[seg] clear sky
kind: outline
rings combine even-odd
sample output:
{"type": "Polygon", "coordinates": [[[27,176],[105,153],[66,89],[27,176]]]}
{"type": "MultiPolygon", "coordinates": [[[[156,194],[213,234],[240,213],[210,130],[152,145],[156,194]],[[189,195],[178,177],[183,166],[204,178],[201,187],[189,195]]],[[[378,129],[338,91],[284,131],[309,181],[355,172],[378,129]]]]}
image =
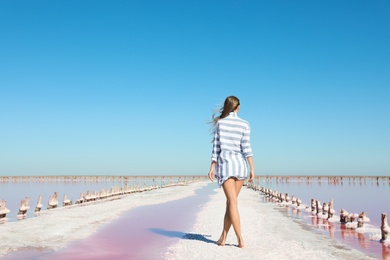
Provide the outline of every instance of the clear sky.
{"type": "Polygon", "coordinates": [[[212,138],[209,124],[213,111],[221,105],[227,96],[234,95],[242,101],[239,116],[250,122],[256,175],[390,175],[390,0],[302,1],[280,0],[272,1],[98,1],[0,1],[0,175],[207,175],[210,163],[212,138]]]}

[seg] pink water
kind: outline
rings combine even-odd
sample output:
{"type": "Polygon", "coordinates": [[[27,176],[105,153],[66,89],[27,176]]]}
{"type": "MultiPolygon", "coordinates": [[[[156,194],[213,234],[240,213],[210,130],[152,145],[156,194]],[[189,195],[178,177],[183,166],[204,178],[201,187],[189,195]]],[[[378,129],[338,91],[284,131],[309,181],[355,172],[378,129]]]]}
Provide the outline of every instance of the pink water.
{"type": "Polygon", "coordinates": [[[30,176],[22,177],[12,176],[8,177],[4,176],[0,176],[0,200],[7,200],[7,207],[11,212],[7,214],[7,221],[16,221],[20,219],[17,216],[21,200],[26,198],[26,196],[30,196],[30,208],[24,218],[35,217],[34,210],[38,200],[39,195],[42,195],[43,211],[47,208],[49,198],[54,192],[58,192],[59,196],[58,206],[61,207],[64,194],[74,202],[79,198],[81,193],[86,194],[87,191],[100,191],[103,189],[108,190],[112,187],[125,187],[126,184],[130,187],[143,187],[156,185],[160,187],[170,182],[176,182],[186,180],[191,180],[194,176],[104,176],[48,176],[38,177],[30,176]]]}
{"type": "Polygon", "coordinates": [[[18,259],[28,256],[29,259],[54,259],[58,260],[63,259],[158,259],[162,257],[166,249],[169,245],[174,243],[179,239],[193,239],[202,240],[206,242],[214,243],[214,241],[209,241],[200,234],[190,234],[188,232],[193,226],[197,212],[203,204],[207,202],[209,195],[213,193],[214,185],[209,185],[196,191],[196,196],[193,196],[178,200],[156,205],[139,207],[129,211],[113,222],[103,227],[95,234],[84,240],[76,241],[67,247],[57,252],[51,252],[40,249],[27,250],[10,255],[6,259],[18,259]]]}
{"type": "Polygon", "coordinates": [[[257,183],[261,186],[276,190],[282,193],[288,193],[291,198],[292,194],[301,199],[304,204],[310,205],[311,197],[322,202],[329,202],[332,198],[334,202],[334,209],[338,215],[341,209],[345,209],[350,213],[359,213],[366,212],[371,221],[370,224],[379,228],[381,223],[381,213],[385,213],[390,214],[390,183],[387,181],[378,181],[374,178],[361,179],[352,177],[349,179],[344,178],[344,181],[337,183],[331,183],[323,178],[319,180],[313,179],[310,183],[300,179],[291,178],[277,181],[277,178],[263,179],[257,183]]]}
{"type": "MultiPolygon", "coordinates": [[[[272,189],[284,193],[288,193],[291,198],[292,194],[301,199],[303,204],[310,205],[311,197],[322,202],[328,202],[333,198],[336,215],[339,215],[341,208],[345,209],[351,213],[360,213],[365,211],[370,219],[370,223],[380,234],[381,217],[381,213],[390,213],[390,186],[388,181],[378,181],[375,179],[358,180],[348,179],[340,183],[330,183],[324,180],[307,182],[292,178],[288,180],[279,180],[272,178],[258,182],[258,185],[272,189]]],[[[335,222],[330,222],[304,210],[298,210],[291,207],[280,207],[275,205],[276,208],[302,225],[303,228],[307,228],[328,236],[351,247],[380,259],[390,259],[390,250],[387,245],[371,239],[373,233],[360,233],[353,229],[346,228],[346,225],[335,222]]],[[[268,198],[263,198],[263,202],[272,203],[268,198]]]]}

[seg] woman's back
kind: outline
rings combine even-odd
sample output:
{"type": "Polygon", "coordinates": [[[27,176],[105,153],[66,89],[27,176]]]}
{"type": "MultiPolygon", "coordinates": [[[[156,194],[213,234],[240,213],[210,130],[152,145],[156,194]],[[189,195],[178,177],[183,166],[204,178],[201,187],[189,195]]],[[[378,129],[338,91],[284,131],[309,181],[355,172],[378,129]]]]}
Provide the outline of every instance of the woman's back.
{"type": "Polygon", "coordinates": [[[224,118],[219,120],[217,126],[216,131],[218,132],[219,142],[221,152],[225,152],[240,153],[246,157],[249,152],[251,153],[249,135],[250,137],[250,128],[248,122],[238,117],[237,113],[231,112],[228,116],[224,118]]]}

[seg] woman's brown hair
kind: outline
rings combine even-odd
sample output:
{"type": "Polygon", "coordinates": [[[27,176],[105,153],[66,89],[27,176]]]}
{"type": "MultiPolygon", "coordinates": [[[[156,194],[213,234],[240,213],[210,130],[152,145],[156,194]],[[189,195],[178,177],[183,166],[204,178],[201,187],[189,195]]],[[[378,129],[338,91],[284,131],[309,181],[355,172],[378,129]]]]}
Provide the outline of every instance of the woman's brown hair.
{"type": "Polygon", "coordinates": [[[212,117],[212,122],[214,126],[215,126],[220,119],[224,118],[230,114],[228,113],[235,111],[238,107],[240,104],[240,102],[238,98],[234,96],[230,96],[225,99],[225,101],[223,107],[218,110],[212,117]],[[218,116],[215,114],[219,112],[221,114],[218,116]]]}

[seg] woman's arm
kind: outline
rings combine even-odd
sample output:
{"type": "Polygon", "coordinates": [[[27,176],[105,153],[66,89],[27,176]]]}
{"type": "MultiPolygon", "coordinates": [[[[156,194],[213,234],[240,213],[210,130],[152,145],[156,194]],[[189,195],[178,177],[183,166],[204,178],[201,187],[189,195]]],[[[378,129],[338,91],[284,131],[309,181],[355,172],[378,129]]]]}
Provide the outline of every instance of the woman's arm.
{"type": "Polygon", "coordinates": [[[217,123],[214,130],[213,148],[212,152],[212,156],[211,160],[212,160],[210,167],[210,169],[208,175],[209,179],[212,181],[214,180],[215,174],[214,174],[216,163],[218,159],[219,155],[221,151],[220,145],[219,134],[219,124],[217,123]]]}
{"type": "Polygon", "coordinates": [[[208,175],[209,179],[213,182],[214,178],[214,174],[215,166],[216,162],[214,161],[212,161],[208,175]]]}
{"type": "Polygon", "coordinates": [[[253,161],[253,157],[251,156],[249,157],[247,157],[248,163],[250,167],[250,175],[249,182],[252,182],[255,176],[254,165],[253,161]]]}

